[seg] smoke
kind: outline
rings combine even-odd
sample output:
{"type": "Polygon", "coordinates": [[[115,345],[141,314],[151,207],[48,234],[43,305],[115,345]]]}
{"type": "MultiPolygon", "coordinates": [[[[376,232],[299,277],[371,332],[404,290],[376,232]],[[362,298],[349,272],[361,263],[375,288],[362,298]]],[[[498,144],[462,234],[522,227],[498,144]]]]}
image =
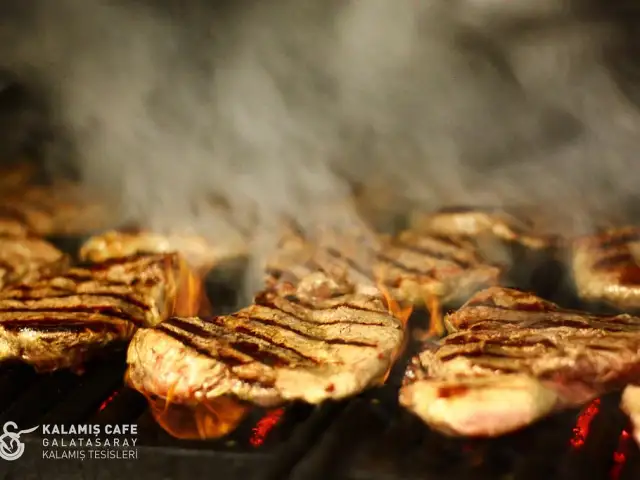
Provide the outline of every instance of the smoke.
{"type": "Polygon", "coordinates": [[[640,145],[640,120],[637,109],[620,91],[606,60],[609,50],[625,40],[619,27],[607,18],[590,19],[587,1],[575,2],[574,12],[561,0],[494,1],[490,0],[433,0],[427,1],[349,0],[177,1],[32,0],[2,7],[0,63],[47,93],[57,128],[70,139],[83,182],[121,209],[123,220],[136,221],[154,229],[190,227],[224,242],[249,231],[260,246],[278,229],[283,217],[293,218],[306,228],[365,229],[350,192],[353,184],[379,186],[368,195],[383,198],[401,210],[413,205],[427,209],[446,204],[533,204],[569,220],[562,225],[574,229],[588,228],[596,217],[617,218],[637,189],[639,170],[633,168],[640,145]]]}

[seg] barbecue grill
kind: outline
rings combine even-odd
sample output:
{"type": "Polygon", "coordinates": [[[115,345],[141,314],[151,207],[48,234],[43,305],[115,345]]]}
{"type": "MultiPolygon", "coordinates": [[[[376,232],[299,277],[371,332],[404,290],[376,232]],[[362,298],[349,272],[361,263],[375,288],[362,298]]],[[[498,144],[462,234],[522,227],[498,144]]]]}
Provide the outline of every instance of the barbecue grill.
{"type": "MultiPolygon", "coordinates": [[[[143,396],[125,387],[122,382],[125,366],[123,350],[112,352],[109,357],[92,362],[81,377],[66,371],[40,375],[24,365],[3,367],[0,376],[0,425],[13,420],[23,429],[42,424],[74,425],[83,424],[137,424],[137,459],[126,460],[42,459],[42,439],[35,433],[24,436],[25,452],[20,461],[0,463],[2,478],[21,480],[30,478],[119,479],[127,475],[149,478],[295,479],[299,480],[336,478],[353,480],[448,479],[605,479],[620,480],[640,478],[640,451],[631,437],[627,418],[618,408],[620,394],[611,394],[595,401],[581,411],[574,410],[552,416],[523,431],[493,440],[451,439],[433,431],[397,405],[397,393],[406,364],[419,345],[411,343],[393,369],[385,386],[367,392],[349,401],[325,404],[319,407],[297,404],[268,411],[256,408],[230,436],[214,441],[188,441],[172,438],[155,423],[143,396]]],[[[207,287],[211,302],[220,308],[233,303],[228,274],[220,278],[214,274],[208,278],[207,287]]],[[[417,310],[409,322],[410,330],[428,327],[428,315],[417,310]]],[[[66,252],[75,252],[82,239],[50,239],[66,252]]]]}
{"type": "MultiPolygon", "coordinates": [[[[274,410],[254,409],[232,434],[214,441],[189,441],[172,438],[157,425],[142,395],[124,386],[125,349],[109,352],[109,356],[87,365],[84,375],[63,371],[50,374],[38,374],[25,365],[0,366],[0,425],[13,420],[23,429],[44,424],[68,425],[91,424],[137,424],[137,458],[130,460],[43,459],[42,439],[36,432],[23,437],[26,453],[16,462],[0,461],[0,478],[20,480],[46,478],[85,479],[119,479],[129,475],[146,478],[296,479],[402,480],[477,479],[600,479],[623,480],[640,478],[640,451],[630,436],[628,420],[618,407],[620,394],[615,393],[596,400],[580,411],[575,410],[553,415],[522,431],[493,440],[477,440],[449,438],[431,430],[419,420],[398,406],[397,393],[408,361],[419,347],[411,342],[396,363],[385,385],[343,402],[328,402],[318,407],[296,404],[274,410]]],[[[207,294],[220,314],[234,307],[241,282],[228,272],[242,271],[245,266],[234,261],[207,276],[207,294]]],[[[556,264],[538,270],[534,282],[540,295],[566,307],[583,308],[562,279],[562,272],[556,264]]],[[[75,255],[85,238],[49,238],[54,244],[71,255],[75,255]]],[[[426,312],[416,311],[408,323],[411,330],[428,328],[429,320],[426,312]]]]}

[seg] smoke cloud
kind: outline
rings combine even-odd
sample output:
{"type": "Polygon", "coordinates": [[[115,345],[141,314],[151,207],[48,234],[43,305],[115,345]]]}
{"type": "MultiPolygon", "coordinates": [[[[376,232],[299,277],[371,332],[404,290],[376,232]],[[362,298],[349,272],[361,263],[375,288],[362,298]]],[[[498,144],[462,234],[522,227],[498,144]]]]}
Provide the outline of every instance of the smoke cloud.
{"type": "Polygon", "coordinates": [[[622,93],[607,56],[627,41],[622,26],[591,7],[601,2],[576,1],[571,10],[563,0],[496,1],[492,0],[431,0],[427,1],[349,0],[178,1],[32,0],[4,4],[0,30],[0,64],[40,90],[51,104],[55,126],[70,140],[74,151],[53,149],[52,166],[63,156],[74,159],[87,186],[103,194],[122,211],[123,220],[137,221],[151,228],[193,228],[226,242],[248,231],[261,242],[276,231],[283,217],[292,217],[305,227],[364,228],[351,194],[353,184],[369,186],[369,196],[389,209],[432,208],[445,204],[533,204],[569,220],[562,224],[573,229],[589,228],[594,218],[619,219],[637,190],[639,169],[634,167],[640,146],[640,119],[636,106],[622,93]]]}

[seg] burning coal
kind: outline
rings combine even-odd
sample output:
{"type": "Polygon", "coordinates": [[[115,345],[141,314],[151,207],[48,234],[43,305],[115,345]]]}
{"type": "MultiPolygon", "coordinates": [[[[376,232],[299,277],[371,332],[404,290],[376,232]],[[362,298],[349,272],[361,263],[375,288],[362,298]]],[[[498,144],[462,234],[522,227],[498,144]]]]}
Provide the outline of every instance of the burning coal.
{"type": "Polygon", "coordinates": [[[633,42],[621,21],[607,14],[603,2],[582,0],[569,10],[563,0],[423,2],[285,0],[164,2],[87,0],[4,2],[0,10],[0,64],[47,101],[55,131],[73,147],[70,152],[54,142],[49,161],[53,169],[61,158],[72,158],[84,182],[119,206],[123,217],[156,229],[194,228],[223,242],[249,234],[260,252],[285,216],[296,219],[304,228],[365,228],[351,199],[352,184],[384,186],[369,196],[384,199],[385,208],[428,207],[450,203],[537,204],[570,220],[562,225],[570,229],[588,229],[599,214],[611,221],[624,215],[637,189],[636,156],[640,146],[640,116],[632,99],[633,83],[619,72],[629,71],[625,47],[633,42]]]}

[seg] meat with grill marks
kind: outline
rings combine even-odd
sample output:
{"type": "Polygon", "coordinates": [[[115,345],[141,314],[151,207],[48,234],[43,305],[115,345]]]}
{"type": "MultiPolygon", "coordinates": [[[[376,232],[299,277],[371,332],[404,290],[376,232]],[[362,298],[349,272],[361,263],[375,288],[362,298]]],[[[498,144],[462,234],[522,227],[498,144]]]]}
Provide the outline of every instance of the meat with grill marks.
{"type": "Polygon", "coordinates": [[[128,351],[128,383],[150,399],[157,419],[171,433],[177,436],[219,437],[233,429],[242,417],[242,401],[268,408],[295,400],[314,404],[348,397],[383,382],[402,344],[404,336],[402,324],[387,312],[387,306],[380,295],[373,296],[362,293],[335,291],[333,280],[321,273],[314,273],[300,280],[295,289],[285,296],[273,289],[268,289],[257,295],[254,304],[231,315],[208,318],[171,318],[153,329],[141,329],[135,334],[128,351]],[[204,431],[200,428],[195,432],[180,432],[173,419],[165,414],[170,405],[194,408],[203,405],[216,412],[217,424],[204,431]],[[234,409],[229,406],[230,398],[238,401],[234,409]]]}
{"type": "Polygon", "coordinates": [[[267,266],[267,271],[279,281],[284,278],[293,283],[302,276],[320,270],[328,273],[333,279],[347,279],[365,291],[375,291],[377,285],[384,286],[393,297],[420,306],[435,298],[444,303],[461,302],[478,290],[498,283],[501,272],[499,267],[483,262],[472,242],[407,230],[393,237],[381,237],[376,247],[337,241],[335,247],[316,247],[300,237],[290,236],[281,244],[275,257],[267,266]]]}
{"type": "Polygon", "coordinates": [[[540,233],[541,225],[537,225],[524,208],[472,207],[448,207],[429,214],[417,213],[412,215],[410,222],[414,229],[447,236],[459,237],[476,238],[491,236],[504,241],[517,243],[534,250],[548,249],[555,246],[558,240],[554,235],[540,233]]]}
{"type": "Polygon", "coordinates": [[[640,227],[625,227],[605,231],[596,235],[579,238],[573,242],[572,263],[573,276],[577,291],[580,297],[587,301],[607,303],[621,310],[635,311],[640,310],[640,227]]]}
{"type": "Polygon", "coordinates": [[[408,230],[384,242],[376,258],[374,265],[374,274],[391,292],[397,298],[409,301],[415,305],[424,305],[433,297],[445,304],[455,304],[463,301],[478,290],[499,283],[501,268],[485,262],[471,242],[448,237],[431,235],[408,230]]]}
{"type": "Polygon", "coordinates": [[[77,185],[62,182],[52,185],[34,186],[18,191],[14,191],[0,197],[0,233],[11,234],[19,234],[32,233],[42,236],[84,234],[105,228],[111,221],[109,214],[103,205],[88,197],[88,193],[80,189],[77,185]]]}
{"type": "Polygon", "coordinates": [[[246,254],[246,246],[241,244],[229,245],[216,245],[201,236],[175,233],[169,234],[162,234],[146,231],[117,231],[113,230],[90,238],[80,249],[80,258],[85,261],[98,262],[104,261],[110,258],[117,258],[145,252],[160,253],[178,252],[184,257],[191,267],[199,271],[206,271],[222,260],[240,257],[246,254]]]}
{"type": "Polygon", "coordinates": [[[624,391],[622,397],[621,408],[630,418],[633,428],[633,436],[639,447],[640,445],[640,383],[636,385],[629,385],[624,391]]]}
{"type": "Polygon", "coordinates": [[[54,275],[68,267],[69,257],[44,240],[32,237],[24,237],[0,236],[0,288],[19,282],[30,282],[40,277],[54,275]]]}
{"type": "Polygon", "coordinates": [[[375,292],[382,287],[391,298],[416,306],[426,306],[431,313],[431,324],[426,336],[439,336],[443,334],[441,304],[459,304],[478,290],[499,283],[502,273],[500,267],[484,262],[473,243],[469,241],[407,230],[395,236],[380,236],[376,244],[345,239],[341,241],[326,242],[318,246],[306,240],[299,234],[290,234],[284,237],[275,255],[267,264],[266,270],[271,279],[268,283],[284,285],[288,282],[295,285],[299,278],[315,271],[322,271],[339,283],[355,284],[362,293],[375,292]]]}
{"type": "Polygon", "coordinates": [[[172,314],[179,300],[184,264],[176,254],[139,255],[110,261],[84,268],[70,268],[59,275],[9,287],[0,292],[0,361],[19,361],[32,365],[39,371],[51,371],[63,368],[81,369],[84,361],[107,345],[128,340],[137,328],[156,325],[172,314]]]}
{"type": "Polygon", "coordinates": [[[432,343],[413,359],[407,371],[399,402],[434,428],[450,435],[474,436],[496,436],[519,429],[556,410],[581,405],[600,395],[640,380],[640,318],[628,315],[603,316],[568,310],[524,292],[498,287],[493,287],[477,294],[460,309],[447,317],[447,323],[454,332],[438,343],[432,343]]]}

